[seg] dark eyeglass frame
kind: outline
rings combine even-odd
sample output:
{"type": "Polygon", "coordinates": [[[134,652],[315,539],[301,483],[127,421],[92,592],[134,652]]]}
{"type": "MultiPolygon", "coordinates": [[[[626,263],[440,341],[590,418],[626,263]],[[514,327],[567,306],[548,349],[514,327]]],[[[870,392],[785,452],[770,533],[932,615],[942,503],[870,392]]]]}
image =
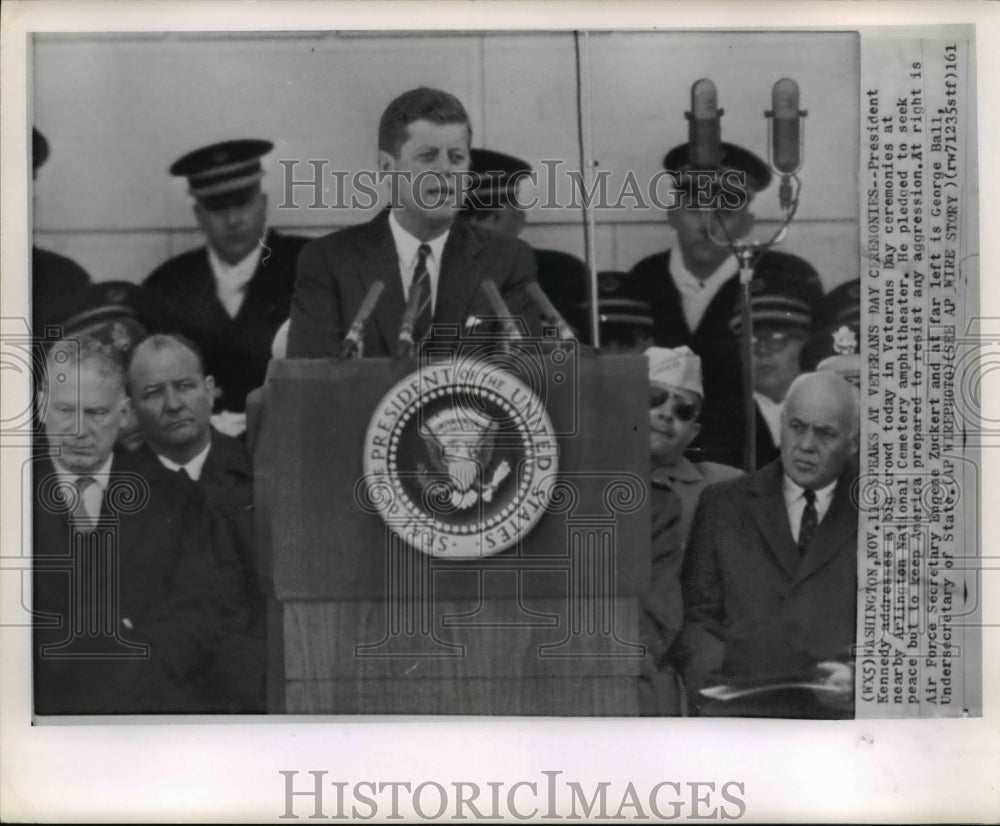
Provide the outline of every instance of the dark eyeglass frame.
{"type": "Polygon", "coordinates": [[[650,386],[650,410],[655,409],[672,399],[671,411],[675,418],[684,423],[692,422],[699,416],[700,406],[697,402],[687,402],[670,390],[656,386],[650,386]]]}

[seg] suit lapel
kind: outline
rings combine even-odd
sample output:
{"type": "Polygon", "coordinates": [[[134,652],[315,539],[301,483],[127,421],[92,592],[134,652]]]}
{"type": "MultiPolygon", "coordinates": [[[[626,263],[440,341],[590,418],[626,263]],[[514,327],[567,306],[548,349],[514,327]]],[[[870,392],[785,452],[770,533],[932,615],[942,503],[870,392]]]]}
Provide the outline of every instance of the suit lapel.
{"type": "Polygon", "coordinates": [[[768,465],[754,481],[749,502],[750,511],[764,539],[764,547],[790,576],[794,577],[800,563],[799,553],[790,529],[782,488],[782,468],[779,460],[768,465]]]}
{"type": "Polygon", "coordinates": [[[475,259],[482,247],[482,242],[462,221],[456,221],[452,226],[448,239],[444,247],[439,277],[434,317],[435,323],[463,323],[470,307],[475,299],[483,274],[475,264],[475,259]]]}
{"type": "Polygon", "coordinates": [[[818,530],[797,571],[796,580],[801,580],[811,575],[821,568],[837,555],[846,543],[856,546],[857,514],[851,503],[850,490],[852,483],[851,474],[844,474],[839,481],[829,508],[819,526],[818,530]]]}
{"type": "MultiPolygon", "coordinates": [[[[388,222],[388,210],[384,210],[365,227],[365,231],[359,234],[357,244],[359,255],[359,275],[365,294],[374,282],[382,279],[385,288],[374,312],[374,321],[388,353],[393,353],[405,307],[405,299],[396,248],[388,222]]],[[[353,320],[344,318],[345,329],[353,320]]]]}

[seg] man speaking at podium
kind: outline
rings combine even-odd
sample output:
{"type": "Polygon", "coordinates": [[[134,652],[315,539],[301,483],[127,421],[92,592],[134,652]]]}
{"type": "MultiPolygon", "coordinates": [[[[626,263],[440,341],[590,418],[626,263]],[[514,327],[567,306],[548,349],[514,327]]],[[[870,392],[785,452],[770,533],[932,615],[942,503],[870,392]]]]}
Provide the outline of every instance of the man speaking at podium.
{"type": "Polygon", "coordinates": [[[391,102],[383,114],[378,130],[379,170],[392,178],[391,206],[370,222],[329,234],[308,244],[299,257],[286,354],[290,358],[312,358],[339,355],[349,329],[373,285],[381,280],[385,287],[362,338],[364,356],[394,356],[405,319],[411,327],[413,342],[426,335],[432,324],[468,325],[482,316],[497,315],[479,288],[483,281],[492,280],[513,316],[525,318],[529,331],[537,331],[537,314],[526,288],[535,281],[536,264],[531,248],[521,241],[453,221],[463,202],[462,192],[470,161],[471,124],[462,103],[450,93],[423,87],[404,93],[391,102]]]}

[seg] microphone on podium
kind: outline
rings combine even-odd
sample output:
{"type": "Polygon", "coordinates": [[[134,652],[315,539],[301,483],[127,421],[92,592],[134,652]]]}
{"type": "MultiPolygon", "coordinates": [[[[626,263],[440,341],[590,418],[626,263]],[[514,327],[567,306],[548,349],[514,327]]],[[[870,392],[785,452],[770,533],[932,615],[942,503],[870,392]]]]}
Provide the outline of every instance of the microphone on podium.
{"type": "Polygon", "coordinates": [[[684,114],[689,122],[689,160],[692,170],[717,170],[721,163],[721,124],[720,119],[725,111],[718,108],[716,85],[709,79],[700,79],[693,84],[691,90],[691,111],[684,114]]]}
{"type": "Polygon", "coordinates": [[[385,286],[383,281],[377,280],[369,288],[359,308],[345,337],[341,352],[342,359],[362,356],[364,328],[372,314],[381,296],[385,286]]]}
{"type": "Polygon", "coordinates": [[[489,279],[484,279],[480,286],[494,313],[500,321],[505,336],[511,339],[519,339],[523,338],[522,332],[511,316],[510,311],[493,281],[489,279]]]}
{"type": "Polygon", "coordinates": [[[396,358],[408,357],[413,354],[415,344],[414,337],[414,330],[418,314],[421,295],[421,290],[417,289],[415,283],[411,287],[400,326],[396,358]]]}
{"type": "Polygon", "coordinates": [[[560,340],[568,340],[576,338],[568,324],[538,284],[532,281],[527,287],[528,294],[540,309],[543,317],[546,322],[556,327],[560,340]]]}

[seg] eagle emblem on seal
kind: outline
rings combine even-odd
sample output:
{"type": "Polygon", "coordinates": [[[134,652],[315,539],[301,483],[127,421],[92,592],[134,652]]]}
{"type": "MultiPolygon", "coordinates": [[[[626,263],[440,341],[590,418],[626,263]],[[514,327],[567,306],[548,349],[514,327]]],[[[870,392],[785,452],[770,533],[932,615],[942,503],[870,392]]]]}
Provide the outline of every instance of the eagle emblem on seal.
{"type": "Polygon", "coordinates": [[[419,432],[427,450],[427,462],[418,462],[417,469],[423,487],[447,485],[446,495],[453,507],[459,510],[467,509],[481,500],[487,503],[491,502],[495,492],[511,472],[510,464],[504,460],[492,466],[494,442],[498,428],[497,421],[469,407],[451,406],[437,412],[420,426],[419,432]]]}

